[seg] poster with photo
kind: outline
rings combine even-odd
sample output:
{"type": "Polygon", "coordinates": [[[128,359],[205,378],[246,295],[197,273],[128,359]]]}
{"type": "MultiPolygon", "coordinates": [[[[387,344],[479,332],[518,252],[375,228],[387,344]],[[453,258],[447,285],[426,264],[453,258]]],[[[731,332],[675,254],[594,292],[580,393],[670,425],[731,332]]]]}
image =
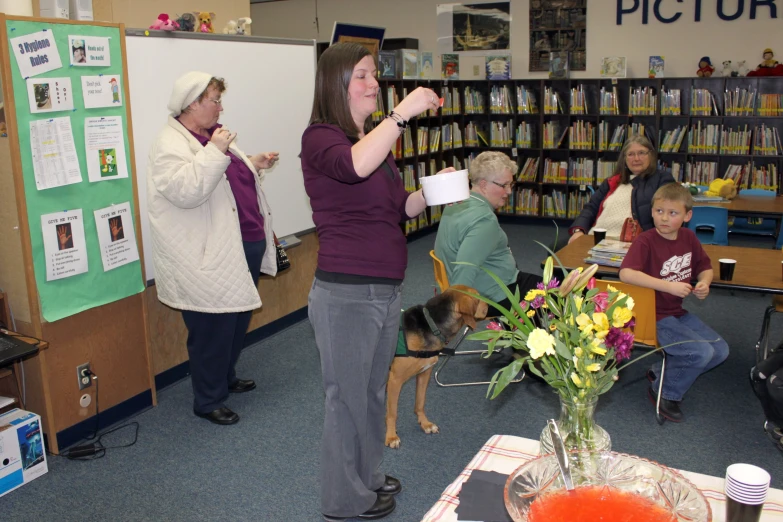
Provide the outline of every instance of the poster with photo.
{"type": "Polygon", "coordinates": [[[550,53],[569,52],[569,70],[586,70],[586,0],[539,0],[530,2],[530,42],[529,71],[547,71],[551,69],[550,60],[550,53]]]}
{"type": "Polygon", "coordinates": [[[22,78],[26,79],[47,72],[61,68],[62,64],[56,43],[51,31],[46,30],[10,39],[10,46],[16,58],[22,78]]]}
{"type": "Polygon", "coordinates": [[[113,269],[140,260],[134,232],[134,225],[129,201],[121,204],[115,205],[94,211],[94,215],[104,271],[108,271],[113,269]]]}
{"type": "Polygon", "coordinates": [[[127,178],[128,174],[123,133],[123,122],[120,116],[113,117],[103,117],[85,118],[84,130],[85,134],[85,155],[88,171],[88,178],[90,182],[96,182],[116,179],[127,178]]]}
{"type": "Polygon", "coordinates": [[[122,80],[120,74],[114,75],[81,76],[84,105],[86,109],[122,106],[122,80]]]}
{"type": "Polygon", "coordinates": [[[438,38],[438,46],[441,53],[480,51],[510,50],[510,2],[491,2],[472,4],[438,4],[436,9],[438,38]]]}
{"type": "Polygon", "coordinates": [[[83,67],[106,67],[111,65],[109,38],[99,37],[90,37],[79,35],[68,35],[70,63],[72,66],[83,67]]]}
{"type": "Polygon", "coordinates": [[[42,215],[41,217],[44,251],[46,262],[46,281],[52,281],[74,276],[88,271],[87,250],[85,240],[82,208],[42,215]]]}
{"type": "Polygon", "coordinates": [[[28,100],[31,114],[64,111],[70,111],[74,109],[71,83],[71,79],[66,77],[59,78],[31,78],[27,80],[28,100]]]}

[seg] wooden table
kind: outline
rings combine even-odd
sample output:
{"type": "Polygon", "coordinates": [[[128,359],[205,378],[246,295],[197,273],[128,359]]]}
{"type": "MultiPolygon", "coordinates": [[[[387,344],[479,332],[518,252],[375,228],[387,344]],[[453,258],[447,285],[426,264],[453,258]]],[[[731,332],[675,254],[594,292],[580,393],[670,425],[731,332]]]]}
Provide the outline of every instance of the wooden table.
{"type": "MultiPolygon", "coordinates": [[[[437,502],[425,515],[421,522],[457,522],[455,510],[459,503],[459,494],[463,484],[474,470],[493,471],[504,474],[510,474],[521,465],[538,456],[539,442],[524,438],[506,435],[495,435],[490,438],[453,483],[446,488],[437,502]]],[[[725,506],[724,483],[725,479],[686,471],[676,470],[698,488],[707,500],[711,509],[713,522],[725,522],[725,506]]],[[[783,522],[783,490],[769,488],[761,517],[761,522],[783,522]]]]}
{"type": "Polygon", "coordinates": [[[783,197],[771,196],[743,196],[741,192],[740,195],[731,201],[721,202],[695,202],[695,206],[716,206],[727,209],[730,215],[734,214],[749,215],[761,217],[774,217],[781,218],[783,215],[783,197]]]}
{"type": "MultiPolygon", "coordinates": [[[[777,250],[731,246],[703,245],[711,260],[714,273],[714,277],[711,287],[734,290],[775,294],[783,294],[783,274],[782,270],[783,252],[777,250]],[[735,259],[737,263],[732,281],[720,281],[719,258],[728,258],[735,259]]],[[[594,246],[594,236],[583,235],[556,253],[564,267],[571,269],[581,266],[588,267],[584,260],[587,256],[588,250],[594,246]]],[[[599,277],[619,278],[619,269],[611,267],[600,266],[597,273],[599,277]]],[[[557,259],[554,264],[557,268],[557,259]]]]}

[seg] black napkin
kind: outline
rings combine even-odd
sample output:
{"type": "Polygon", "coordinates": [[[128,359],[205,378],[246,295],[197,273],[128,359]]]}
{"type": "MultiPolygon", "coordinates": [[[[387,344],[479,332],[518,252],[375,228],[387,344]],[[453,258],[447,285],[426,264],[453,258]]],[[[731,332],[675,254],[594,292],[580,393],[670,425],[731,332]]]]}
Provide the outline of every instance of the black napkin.
{"type": "Polygon", "coordinates": [[[506,509],[503,496],[504,487],[509,475],[493,472],[474,470],[468,479],[463,484],[459,496],[459,504],[455,511],[458,516],[457,520],[470,521],[493,522],[513,522],[506,509]]]}

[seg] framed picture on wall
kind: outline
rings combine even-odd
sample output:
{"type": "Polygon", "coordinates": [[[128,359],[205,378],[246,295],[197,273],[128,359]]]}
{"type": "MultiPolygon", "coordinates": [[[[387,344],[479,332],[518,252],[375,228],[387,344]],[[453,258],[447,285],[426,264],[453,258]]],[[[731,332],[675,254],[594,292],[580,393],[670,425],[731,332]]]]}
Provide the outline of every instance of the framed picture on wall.
{"type": "Polygon", "coordinates": [[[567,65],[570,70],[586,70],[586,6],[587,0],[530,0],[530,50],[529,71],[550,71],[550,53],[568,52],[570,57],[567,65]]]}
{"type": "Polygon", "coordinates": [[[611,57],[603,57],[601,60],[600,73],[600,77],[619,78],[625,78],[627,73],[626,62],[626,57],[609,56],[611,57]]]}
{"type": "Polygon", "coordinates": [[[335,22],[332,35],[330,42],[332,44],[343,42],[351,42],[359,44],[367,48],[377,61],[379,57],[379,52],[382,45],[385,33],[385,28],[335,22]]]}

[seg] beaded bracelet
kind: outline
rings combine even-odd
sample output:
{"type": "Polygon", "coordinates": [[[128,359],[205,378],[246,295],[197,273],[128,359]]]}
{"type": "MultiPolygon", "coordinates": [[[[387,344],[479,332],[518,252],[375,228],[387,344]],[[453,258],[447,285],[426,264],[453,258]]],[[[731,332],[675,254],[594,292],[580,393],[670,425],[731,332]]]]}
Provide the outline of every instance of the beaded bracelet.
{"type": "Polygon", "coordinates": [[[396,123],[399,128],[401,134],[407,126],[409,122],[403,118],[400,114],[399,114],[392,111],[388,114],[387,118],[389,118],[396,122],[396,123]]]}

